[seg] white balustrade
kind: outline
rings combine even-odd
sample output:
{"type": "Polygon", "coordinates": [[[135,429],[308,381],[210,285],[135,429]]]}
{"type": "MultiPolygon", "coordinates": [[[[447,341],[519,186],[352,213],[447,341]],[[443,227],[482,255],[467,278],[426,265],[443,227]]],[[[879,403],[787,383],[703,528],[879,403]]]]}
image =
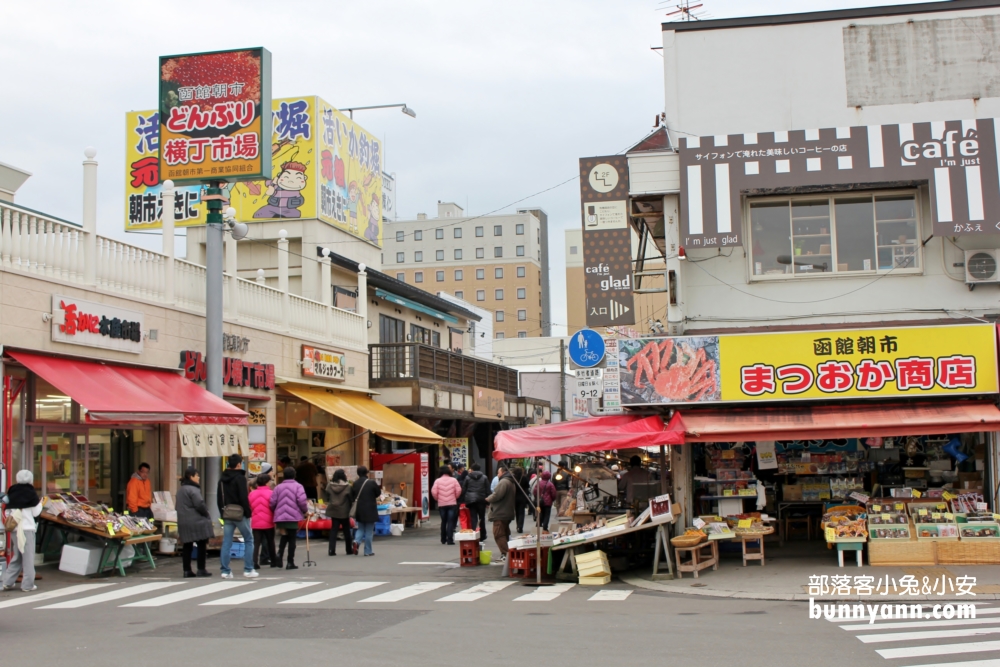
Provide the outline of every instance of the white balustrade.
{"type": "Polygon", "coordinates": [[[281,313],[282,294],[279,290],[237,277],[236,282],[237,305],[235,310],[237,318],[241,324],[246,323],[260,326],[269,330],[282,329],[281,313]]]}
{"type": "Polygon", "coordinates": [[[0,203],[0,264],[3,268],[34,272],[46,276],[69,281],[78,281],[80,265],[78,251],[84,232],[77,227],[30,212],[0,203]]]}
{"type": "Polygon", "coordinates": [[[205,267],[179,259],[174,259],[175,302],[179,307],[197,312],[204,313],[206,295],[205,291],[206,271],[205,267]]]}

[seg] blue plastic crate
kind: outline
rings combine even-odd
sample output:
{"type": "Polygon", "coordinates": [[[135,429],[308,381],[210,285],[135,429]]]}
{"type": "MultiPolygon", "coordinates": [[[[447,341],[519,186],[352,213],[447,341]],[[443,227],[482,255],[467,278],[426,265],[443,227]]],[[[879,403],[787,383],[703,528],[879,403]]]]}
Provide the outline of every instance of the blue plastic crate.
{"type": "Polygon", "coordinates": [[[391,524],[391,515],[380,515],[377,520],[376,526],[387,526],[391,524]]]}
{"type": "Polygon", "coordinates": [[[374,530],[374,534],[378,536],[386,536],[391,535],[390,524],[386,524],[376,523],[374,530]]]}
{"type": "Polygon", "coordinates": [[[231,547],[230,555],[232,560],[233,559],[243,558],[245,553],[245,543],[239,542],[234,542],[231,547]]]}

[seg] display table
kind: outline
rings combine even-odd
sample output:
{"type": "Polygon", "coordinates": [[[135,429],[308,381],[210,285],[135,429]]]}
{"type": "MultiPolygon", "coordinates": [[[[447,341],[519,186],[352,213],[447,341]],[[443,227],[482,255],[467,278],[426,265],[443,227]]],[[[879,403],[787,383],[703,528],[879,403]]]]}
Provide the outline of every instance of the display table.
{"type": "Polygon", "coordinates": [[[127,546],[132,546],[135,550],[133,561],[147,562],[153,569],[157,568],[150,547],[151,542],[157,542],[162,538],[161,534],[148,534],[133,536],[122,532],[113,536],[107,532],[94,528],[74,525],[60,518],[42,513],[41,517],[41,533],[40,550],[44,555],[47,542],[54,532],[59,535],[60,547],[68,543],[67,535],[75,535],[98,541],[103,547],[97,574],[101,574],[108,568],[117,569],[121,577],[127,575],[121,561],[121,552],[127,546]]]}
{"type": "Polygon", "coordinates": [[[838,557],[838,563],[839,567],[844,567],[844,551],[854,551],[856,554],[856,562],[858,567],[862,567],[863,563],[863,551],[867,538],[860,537],[858,538],[840,538],[834,542],[836,546],[838,557]]]}
{"type": "Polygon", "coordinates": [[[667,528],[671,522],[646,523],[609,534],[595,536],[591,538],[552,546],[552,552],[563,551],[564,555],[556,573],[557,579],[573,580],[578,576],[575,561],[577,550],[584,546],[618,538],[633,533],[653,529],[657,531],[653,565],[653,578],[673,578],[674,574],[673,563],[670,556],[667,528]],[[666,559],[667,572],[665,576],[659,572],[662,557],[666,559]]]}
{"type": "Polygon", "coordinates": [[[806,501],[782,501],[777,504],[777,525],[779,529],[779,544],[783,547],[786,536],[782,520],[785,513],[790,509],[795,507],[808,508],[808,509],[819,508],[821,513],[823,508],[828,501],[818,500],[810,500],[806,501]]]}
{"type": "Polygon", "coordinates": [[[406,507],[404,508],[391,508],[390,513],[392,523],[401,523],[408,527],[418,528],[421,522],[420,517],[421,508],[417,507],[406,507]]]}
{"type": "Polygon", "coordinates": [[[700,571],[709,567],[718,570],[718,540],[710,540],[694,546],[686,547],[675,546],[677,577],[682,578],[682,572],[691,572],[697,580],[700,571]],[[685,562],[683,558],[683,554],[688,554],[689,560],[685,562]],[[704,553],[705,548],[709,550],[708,554],[704,553]]]}

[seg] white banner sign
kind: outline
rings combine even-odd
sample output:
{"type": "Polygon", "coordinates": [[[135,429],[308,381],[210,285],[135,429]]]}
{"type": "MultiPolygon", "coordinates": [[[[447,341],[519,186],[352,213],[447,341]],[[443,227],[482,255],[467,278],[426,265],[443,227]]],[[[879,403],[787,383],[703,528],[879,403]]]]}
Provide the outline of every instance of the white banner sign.
{"type": "Polygon", "coordinates": [[[775,441],[758,441],[756,445],[756,450],[759,469],[763,470],[772,469],[777,469],[778,465],[775,453],[775,441]]]}
{"type": "Polygon", "coordinates": [[[181,457],[223,457],[235,453],[245,456],[249,456],[249,448],[247,442],[247,426],[220,424],[179,424],[178,433],[181,443],[181,457]]]}
{"type": "Polygon", "coordinates": [[[51,338],[55,342],[89,346],[138,354],[143,351],[144,316],[142,312],[119,308],[100,303],[80,300],[76,298],[58,294],[52,294],[52,319],[51,338]]]}

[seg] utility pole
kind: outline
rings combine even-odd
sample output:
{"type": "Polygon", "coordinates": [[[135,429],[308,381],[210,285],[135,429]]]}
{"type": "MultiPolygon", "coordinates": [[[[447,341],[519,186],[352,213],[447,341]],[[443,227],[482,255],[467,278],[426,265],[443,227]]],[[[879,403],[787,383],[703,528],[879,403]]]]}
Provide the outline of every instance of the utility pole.
{"type": "MultiPolygon", "coordinates": [[[[223,329],[223,251],[224,233],[222,207],[224,199],[222,195],[220,182],[210,182],[204,198],[207,204],[206,231],[206,385],[207,391],[222,399],[223,395],[222,373],[223,367],[222,351],[223,329]]],[[[221,471],[221,463],[218,457],[211,457],[206,462],[206,483],[204,487],[206,503],[210,513],[214,516],[218,514],[216,500],[221,471]]]]}
{"type": "Polygon", "coordinates": [[[561,421],[567,421],[566,410],[566,386],[565,339],[561,337],[560,340],[560,399],[561,421]]]}

